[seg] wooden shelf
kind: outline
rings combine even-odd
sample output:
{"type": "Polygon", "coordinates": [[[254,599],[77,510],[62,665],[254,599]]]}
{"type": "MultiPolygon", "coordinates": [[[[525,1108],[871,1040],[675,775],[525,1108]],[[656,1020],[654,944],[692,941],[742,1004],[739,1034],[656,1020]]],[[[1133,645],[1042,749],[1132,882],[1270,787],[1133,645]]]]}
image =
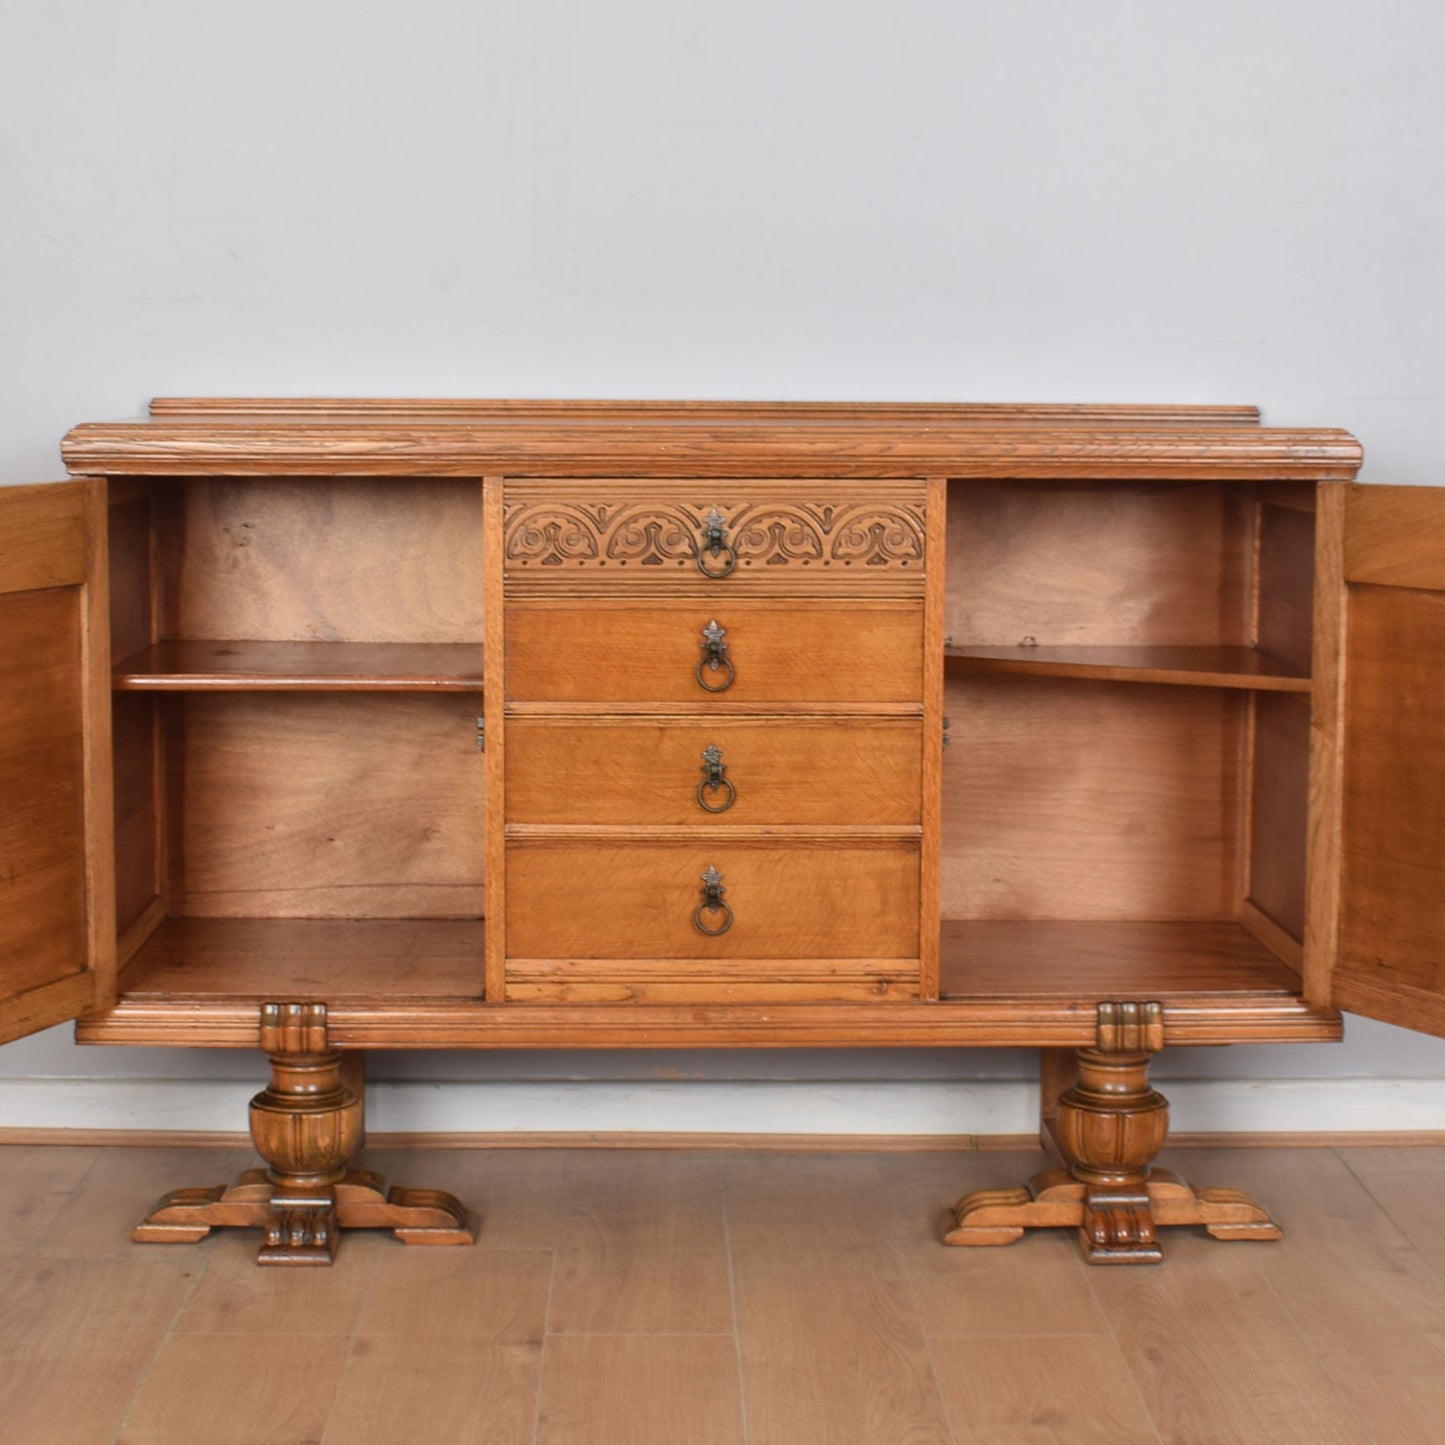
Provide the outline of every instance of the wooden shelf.
{"type": "Polygon", "coordinates": [[[1292,665],[1255,648],[1240,646],[1163,647],[1159,646],[998,646],[946,645],[945,662],[949,671],[1064,677],[1111,681],[1307,693],[1311,687],[1309,676],[1292,665]]]}
{"type": "Polygon", "coordinates": [[[1299,995],[1301,977],[1241,925],[1232,921],[943,921],[940,963],[940,994],[943,999],[1065,999],[1081,1001],[1168,999],[1195,995],[1248,994],[1299,995]]]}
{"type": "Polygon", "coordinates": [[[193,640],[165,640],[119,661],[113,669],[113,687],[118,691],[322,691],[483,692],[483,644],[454,644],[193,640]]]}
{"type": "Polygon", "coordinates": [[[120,999],[315,1000],[344,1005],[366,1000],[436,999],[481,999],[485,929],[482,920],[375,919],[256,919],[175,917],[165,919],[120,973],[120,999]]]}

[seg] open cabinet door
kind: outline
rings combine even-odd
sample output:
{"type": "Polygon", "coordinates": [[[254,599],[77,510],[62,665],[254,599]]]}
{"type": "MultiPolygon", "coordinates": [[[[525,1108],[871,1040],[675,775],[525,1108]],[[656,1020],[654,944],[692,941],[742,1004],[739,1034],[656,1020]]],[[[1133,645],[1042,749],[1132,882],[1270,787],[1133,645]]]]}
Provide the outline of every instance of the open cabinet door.
{"type": "Polygon", "coordinates": [[[1312,993],[1323,1003],[1404,1027],[1445,1035],[1445,489],[1326,484],[1321,487],[1315,686],[1315,752],[1312,762],[1311,926],[1306,949],[1312,993]]]}
{"type": "Polygon", "coordinates": [[[108,632],[103,483],[76,481],[0,490],[0,1043],[28,1034],[113,1001],[115,975],[108,632]]]}

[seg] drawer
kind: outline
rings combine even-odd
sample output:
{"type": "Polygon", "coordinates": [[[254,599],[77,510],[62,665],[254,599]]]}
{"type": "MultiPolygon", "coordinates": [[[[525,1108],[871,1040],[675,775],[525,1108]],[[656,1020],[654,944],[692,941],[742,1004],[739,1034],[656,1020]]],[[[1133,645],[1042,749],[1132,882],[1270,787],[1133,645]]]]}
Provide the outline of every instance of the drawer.
{"type": "Polygon", "coordinates": [[[726,960],[917,959],[920,933],[920,866],[918,845],[910,840],[864,843],[787,845],[763,842],[610,842],[530,839],[508,842],[506,861],[506,939],[510,960],[678,960],[682,965],[726,960]],[[711,868],[720,876],[722,908],[706,908],[704,876],[711,868]]]}
{"type": "Polygon", "coordinates": [[[918,480],[759,480],[509,479],[505,484],[503,539],[504,584],[510,596],[560,591],[717,589],[718,593],[847,591],[897,595],[922,594],[925,551],[925,484],[918,480]]]}
{"type": "Polygon", "coordinates": [[[706,703],[734,709],[751,704],[921,703],[923,692],[923,618],[921,606],[906,602],[854,602],[841,606],[806,599],[788,607],[757,601],[626,603],[599,600],[592,605],[535,603],[508,607],[505,634],[505,693],[508,701],[589,703],[593,705],[706,703]]]}
{"type": "Polygon", "coordinates": [[[508,721],[505,760],[505,808],[508,821],[525,823],[667,825],[918,825],[921,817],[921,730],[918,721],[904,718],[808,719],[729,718],[669,721],[526,717],[508,721]]]}

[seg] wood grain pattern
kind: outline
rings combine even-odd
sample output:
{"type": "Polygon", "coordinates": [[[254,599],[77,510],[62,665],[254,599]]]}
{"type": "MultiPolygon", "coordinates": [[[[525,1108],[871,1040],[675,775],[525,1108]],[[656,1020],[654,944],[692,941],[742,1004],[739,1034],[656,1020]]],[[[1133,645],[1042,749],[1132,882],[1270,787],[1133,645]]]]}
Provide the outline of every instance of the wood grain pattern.
{"type": "Polygon", "coordinates": [[[1341,567],[1345,582],[1437,591],[1445,590],[1445,560],[1440,547],[1441,509],[1440,488],[1407,486],[1352,485],[1342,489],[1345,510],[1341,567]]]}
{"type": "Polygon", "coordinates": [[[443,1441],[458,1445],[531,1445],[542,1347],[536,1338],[488,1344],[450,1338],[415,1340],[401,1335],[364,1333],[356,1337],[328,1420],[327,1435],[336,1442],[443,1441]]]}
{"type": "Polygon", "coordinates": [[[477,917],[483,907],[484,799],[483,756],[476,750],[475,701],[462,695],[194,694],[184,699],[184,813],[174,865],[173,912],[195,916],[364,917],[477,917]]]}
{"type": "Polygon", "coordinates": [[[745,1381],[749,1445],[860,1445],[879,1440],[906,1440],[912,1445],[950,1445],[950,1437],[906,1268],[874,1170],[865,1158],[784,1160],[744,1156],[728,1162],[727,1199],[740,1360],[745,1381]]]}
{"type": "Polygon", "coordinates": [[[271,1443],[309,1438],[276,1422],[286,1391],[316,1395],[316,1376],[272,1367],[275,1351],[315,1364],[311,1340],[350,1342],[344,1372],[325,1377],[325,1417],[307,1419],[314,1439],[529,1442],[534,1426],[594,1445],[727,1438],[743,1402],[751,1440],[819,1429],[824,1440],[938,1438],[937,1417],[920,1409],[932,1382],[953,1440],[1063,1441],[1134,1438],[1130,1394],[1161,1440],[1255,1445],[1278,1440],[1436,1445],[1442,1395],[1434,1275],[1445,1148],[1244,1151],[1188,1160],[1212,1175],[1230,1175],[1274,1198],[1297,1233],[1267,1250],[1227,1249],[1179,1232],[1164,1271],[1083,1270],[1068,1239],[1036,1237],[1010,1251],[941,1251],[935,1209],[966,1180],[987,1185],[1029,1173],[1038,1153],[710,1154],[591,1150],[589,1169],[561,1149],[408,1151],[404,1164],[486,1202],[492,1244],[429,1259],[378,1240],[350,1240],[346,1269],[305,1273],[250,1270],[245,1239],[218,1239],[200,1254],[118,1246],[102,1227],[133,1193],[143,1202],[168,1177],[204,1165],[222,1175],[243,1163],[242,1150],[5,1148],[3,1211],[20,1229],[5,1236],[3,1348],[15,1366],[0,1379],[0,1405],[16,1442],[111,1441],[123,1424],[191,1445],[229,1408],[271,1443]],[[564,1255],[591,1262],[577,1278],[579,1304],[619,1289],[638,1334],[560,1333],[547,1327],[548,1282],[561,1284],[564,1255]],[[781,1359],[752,1337],[764,1289],[780,1300],[781,1359]],[[723,1276],[723,1298],[705,1278],[695,1312],[685,1308],[690,1250],[723,1276]],[[240,1362],[270,1380],[247,1401],[223,1354],[238,1340],[240,1362]],[[25,1225],[48,1224],[63,1197],[63,1226],[41,1237],[25,1225]],[[728,1266],[743,1286],[735,1312],[725,1295],[728,1266]],[[357,1303],[376,1279],[381,1290],[357,1324],[357,1303]],[[681,1267],[643,1270],[638,1262],[664,1257],[681,1267]],[[87,1388],[76,1390],[75,1359],[84,1357],[87,1388]],[[215,1373],[214,1399],[196,1392],[215,1373]]]}
{"type": "Polygon", "coordinates": [[[87,564],[90,553],[87,531],[87,509],[94,505],[98,493],[92,484],[69,482],[6,488],[0,494],[4,546],[0,548],[0,595],[85,585],[87,579],[87,564]]]}
{"type": "Polygon", "coordinates": [[[550,419],[530,423],[408,421],[391,415],[361,423],[354,416],[326,422],[314,416],[279,415],[200,425],[182,420],[88,424],[74,428],[62,442],[62,456],[72,472],[117,475],[335,475],[339,469],[354,474],[432,477],[491,475],[614,476],[640,470],[678,476],[973,477],[1178,479],[1350,479],[1361,465],[1361,446],[1345,431],[1180,423],[1131,427],[1086,419],[1049,426],[1014,417],[987,424],[934,424],[925,416],[914,430],[843,418],[801,425],[752,426],[709,419],[640,428],[626,416],[589,418],[561,427],[550,419]]]}
{"type": "Polygon", "coordinates": [[[949,671],[962,674],[990,672],[1191,686],[1207,686],[1281,692],[1308,692],[1311,686],[1307,672],[1255,648],[1239,646],[1201,647],[1169,647],[1041,646],[989,647],[954,644],[943,649],[949,671]]]}
{"type": "Polygon", "coordinates": [[[1250,644],[1251,496],[1249,489],[1214,485],[1172,486],[1107,482],[1007,482],[991,480],[950,486],[948,547],[949,577],[945,619],[946,640],[956,647],[1196,647],[1250,644]]]}
{"type": "Polygon", "coordinates": [[[1260,696],[1255,703],[1251,793],[1248,899],[1293,939],[1302,939],[1306,906],[1306,845],[1308,834],[1308,775],[1311,734],[1309,704],[1302,698],[1260,696]]]}
{"type": "Polygon", "coordinates": [[[649,720],[512,718],[507,724],[509,741],[506,814],[509,820],[536,823],[605,823],[736,827],[751,824],[918,824],[921,813],[921,745],[918,722],[902,719],[829,720],[735,716],[717,720],[649,720]],[[713,745],[721,752],[724,786],[708,788],[703,751],[713,745]]]}
{"type": "Polygon", "coordinates": [[[1315,522],[1314,513],[1294,506],[1261,502],[1259,517],[1259,594],[1256,632],[1259,649],[1308,673],[1313,649],[1313,621],[1315,522]]]}
{"type": "Polygon", "coordinates": [[[202,640],[167,640],[146,647],[114,663],[112,684],[117,691],[350,691],[481,692],[483,688],[483,649],[481,644],[314,642],[253,642],[202,640]]]}
{"type": "MultiPolygon", "coordinates": [[[[508,700],[590,703],[599,712],[613,704],[633,702],[753,705],[786,702],[915,702],[922,700],[922,616],[917,605],[796,603],[790,606],[727,600],[716,603],[669,602],[558,606],[514,605],[508,608],[506,651],[508,700]],[[709,693],[696,677],[704,658],[704,629],[714,623],[722,626],[735,678],[722,692],[709,693]]],[[[721,689],[725,675],[707,670],[707,682],[721,689]]]]}
{"type": "Polygon", "coordinates": [[[122,976],[123,995],[132,999],[245,999],[254,1003],[279,996],[328,1002],[393,998],[480,998],[485,925],[478,921],[382,919],[173,918],[166,920],[138,952],[122,976]]]}
{"type": "Polygon", "coordinates": [[[162,1343],[170,1321],[192,1284],[191,1272],[181,1260],[157,1263],[131,1258],[34,1257],[0,1263],[0,1282],[7,1303],[0,1325],[0,1350],[11,1364],[0,1376],[0,1403],[6,1430],[15,1441],[108,1441],[114,1438],[138,1383],[162,1343]],[[77,1388],[77,1360],[84,1360],[84,1388],[77,1388]]]}
{"type": "Polygon", "coordinates": [[[351,1346],[347,1336],[261,1334],[228,1337],[223,1350],[207,1335],[172,1335],[161,1348],[116,1437],[116,1445],[166,1445],[185,1438],[204,1438],[212,1445],[256,1445],[256,1441],[319,1441],[351,1346]]]}
{"type": "MultiPolygon", "coordinates": [[[[744,842],[655,843],[632,841],[601,845],[589,840],[536,842],[512,841],[508,854],[508,954],[510,960],[572,959],[583,969],[584,961],[661,958],[715,961],[730,959],[916,958],[918,949],[918,853],[916,843],[850,844],[828,847],[744,842]],[[712,866],[721,873],[732,922],[725,932],[709,937],[693,921],[703,899],[701,875],[712,866]]],[[[714,909],[707,926],[722,927],[722,913],[714,909]]]]}
{"type": "Polygon", "coordinates": [[[1352,1419],[1339,1394],[1299,1336],[1290,1312],[1278,1299],[1255,1264],[1240,1265],[1238,1251],[1230,1251],[1232,1268],[1197,1272],[1205,1242],[1176,1233],[1170,1266],[1162,1270],[1095,1270],[1090,1281],[1159,1432],[1164,1439],[1185,1440],[1201,1438],[1241,1445],[1267,1440],[1276,1445],[1364,1445],[1368,1438],[1352,1419]],[[1186,1310],[1190,1321],[1187,1349],[1181,1349],[1179,1323],[1186,1310]]]}
{"type": "Polygon", "coordinates": [[[109,702],[102,679],[108,672],[104,503],[99,484],[80,482],[0,491],[0,668],[6,684],[0,698],[0,859],[0,1039],[9,1039],[67,1019],[86,1006],[109,1001],[114,989],[114,876],[109,702]]]}
{"type": "Polygon", "coordinates": [[[505,998],[506,976],[506,844],[505,840],[507,736],[503,700],[505,693],[505,642],[507,619],[503,596],[502,527],[504,483],[500,477],[487,477],[483,486],[486,655],[492,660],[492,686],[486,691],[484,703],[485,746],[484,763],[486,794],[490,804],[485,810],[485,915],[492,923],[487,935],[485,998],[495,1001],[505,998]]]}
{"type": "Polygon", "coordinates": [[[164,636],[193,639],[472,644],[484,630],[481,534],[481,490],[476,480],[419,480],[402,484],[373,479],[336,477],[298,481],[270,475],[261,481],[201,479],[169,484],[180,491],[168,500],[182,509],[173,546],[165,554],[167,604],[164,636]]]}
{"type": "Polygon", "coordinates": [[[1004,996],[1072,998],[1088,1004],[1106,999],[1156,997],[1182,1001],[1184,996],[1241,993],[1295,994],[1300,983],[1291,969],[1235,922],[1026,921],[1014,922],[945,920],[942,926],[942,993],[945,998],[1004,996]]]}
{"type": "Polygon", "coordinates": [[[1309,776],[1306,900],[1302,978],[1307,999],[1326,1004],[1331,997],[1332,979],[1338,951],[1340,916],[1343,737],[1343,653],[1345,633],[1346,591],[1344,576],[1345,508],[1349,490],[1345,485],[1327,484],[1319,487],[1316,535],[1312,719],[1309,776]]]}
{"type": "Polygon", "coordinates": [[[553,1335],[722,1334],[732,1329],[727,1233],[721,1185],[724,1162],[720,1156],[702,1153],[680,1162],[661,1154],[624,1155],[585,1152],[561,1162],[562,1189],[552,1209],[556,1260],[547,1325],[553,1335]]]}
{"type": "Polygon", "coordinates": [[[550,1340],[537,1418],[536,1445],[596,1445],[600,1441],[627,1441],[631,1445],[743,1445],[740,1387],[734,1341],[730,1332],[720,1335],[575,1336],[550,1340]]]}
{"type": "Polygon", "coordinates": [[[112,493],[108,511],[109,528],[108,547],[110,582],[110,635],[112,656],[119,659],[149,646],[156,636],[157,618],[154,593],[158,575],[153,559],[154,521],[151,496],[148,489],[137,495],[121,498],[112,493]]]}
{"type": "Polygon", "coordinates": [[[122,936],[162,892],[159,779],[160,722],[153,699],[117,696],[112,706],[112,754],[115,778],[114,803],[117,910],[116,924],[122,936]]]}
{"type": "Polygon", "coordinates": [[[955,739],[944,762],[942,908],[945,917],[988,919],[1222,919],[1233,913],[1241,786],[1240,765],[1246,694],[1208,689],[1130,686],[1107,682],[982,675],[948,682],[945,705],[955,739]]]}
{"type": "Polygon", "coordinates": [[[948,720],[944,712],[944,672],[943,643],[947,556],[947,479],[935,476],[927,481],[927,586],[924,599],[922,760],[923,764],[920,869],[920,926],[919,991],[924,1000],[938,997],[939,949],[936,921],[940,916],[940,874],[943,753],[948,720]]]}
{"type": "Polygon", "coordinates": [[[950,1422],[967,1435],[1002,1445],[1157,1445],[1158,1437],[1119,1349],[1111,1338],[1071,1338],[935,1339],[930,1348],[950,1422]]]}
{"type": "Polygon", "coordinates": [[[1344,747],[1342,858],[1343,875],[1339,951],[1333,996],[1337,1004],[1408,1026],[1445,1033],[1445,963],[1439,944],[1445,933],[1445,891],[1440,886],[1438,860],[1445,856],[1445,816],[1437,804],[1445,784],[1445,693],[1439,684],[1445,658],[1445,594],[1394,587],[1351,586],[1345,660],[1347,684],[1344,747]],[[1404,984],[1410,991],[1396,1007],[1382,1006],[1390,986],[1404,984]]]}
{"type": "Polygon", "coordinates": [[[87,939],[82,926],[86,910],[86,801],[84,793],[83,686],[80,671],[80,597],[74,588],[0,594],[0,665],[9,684],[0,698],[0,791],[7,803],[0,815],[0,855],[6,859],[5,912],[0,921],[0,953],[6,990],[21,993],[87,968],[87,939]]]}

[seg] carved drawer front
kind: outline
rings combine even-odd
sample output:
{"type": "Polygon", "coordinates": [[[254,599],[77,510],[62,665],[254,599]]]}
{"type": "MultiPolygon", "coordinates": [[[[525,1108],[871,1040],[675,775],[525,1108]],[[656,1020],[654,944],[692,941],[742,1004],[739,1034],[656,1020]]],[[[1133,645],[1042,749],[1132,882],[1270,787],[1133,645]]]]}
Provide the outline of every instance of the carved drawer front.
{"type": "Polygon", "coordinates": [[[507,701],[588,703],[599,709],[618,704],[696,704],[732,710],[751,704],[919,703],[923,696],[922,609],[911,603],[799,601],[792,606],[729,599],[623,604],[600,599],[590,604],[511,606],[507,615],[505,672],[507,701]]]}
{"type": "Polygon", "coordinates": [[[505,803],[508,822],[555,824],[626,824],[638,826],[853,825],[919,825],[921,804],[921,736],[918,722],[907,718],[781,719],[737,718],[653,720],[516,718],[508,722],[505,803]]]}
{"type": "Polygon", "coordinates": [[[542,479],[507,481],[504,511],[504,567],[508,595],[634,590],[708,590],[719,594],[839,592],[918,597],[923,591],[925,491],[922,481],[774,480],[656,481],[542,479]]]}
{"type": "Polygon", "coordinates": [[[762,841],[526,840],[508,842],[506,931],[510,974],[526,975],[529,960],[581,965],[591,961],[648,960],[678,962],[674,976],[686,977],[692,966],[736,960],[916,960],[919,942],[919,848],[913,840],[793,844],[762,841]]]}

